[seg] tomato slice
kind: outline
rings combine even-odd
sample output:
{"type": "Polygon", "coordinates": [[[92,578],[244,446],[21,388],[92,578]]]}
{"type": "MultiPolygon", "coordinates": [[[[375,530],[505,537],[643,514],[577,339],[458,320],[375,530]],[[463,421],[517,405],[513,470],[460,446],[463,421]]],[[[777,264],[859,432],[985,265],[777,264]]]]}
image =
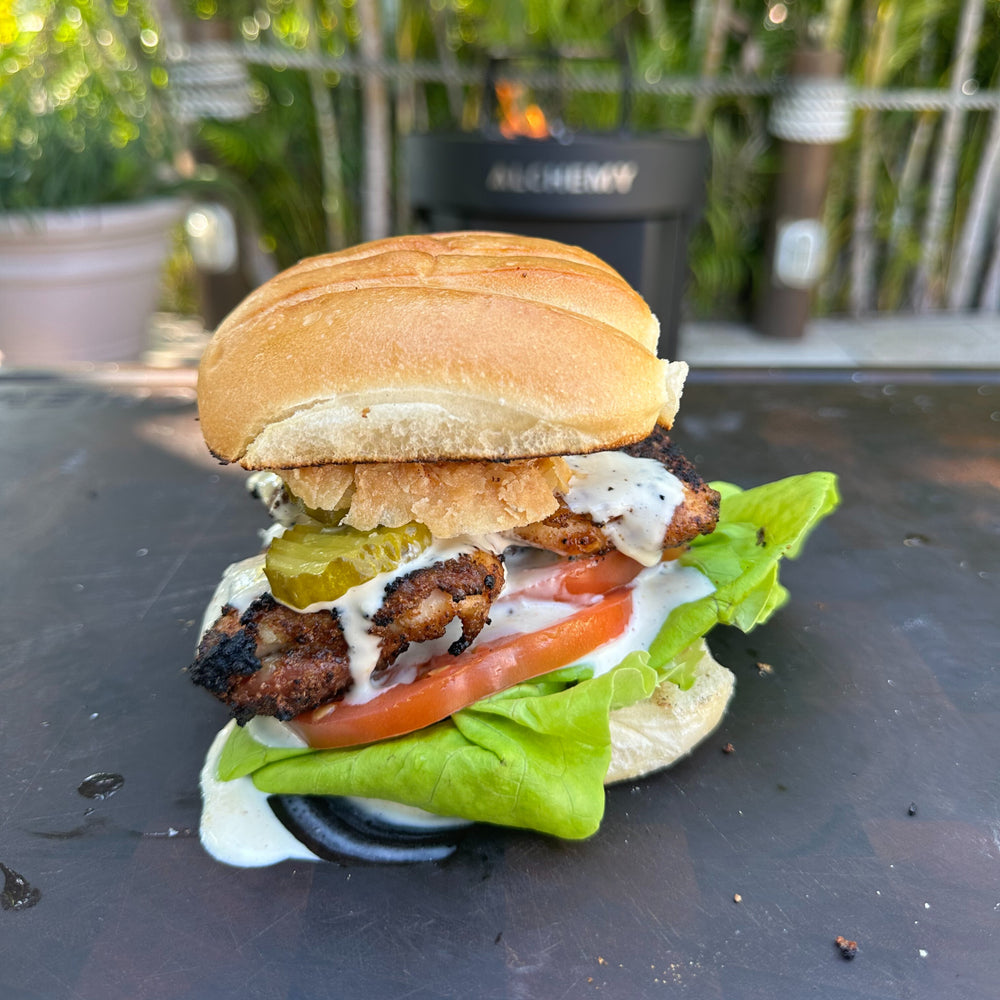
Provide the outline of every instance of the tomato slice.
{"type": "Polygon", "coordinates": [[[631,582],[643,568],[642,564],[615,550],[605,555],[579,558],[572,561],[565,560],[551,567],[551,572],[543,572],[538,580],[518,591],[518,596],[559,601],[577,602],[581,596],[607,593],[616,588],[624,586],[631,582]]]}
{"type": "Polygon", "coordinates": [[[631,590],[618,588],[559,622],[533,633],[512,635],[473,647],[456,657],[445,654],[430,660],[430,670],[412,683],[399,683],[365,704],[331,703],[296,717],[290,724],[313,748],[330,748],[360,745],[402,735],[424,728],[493,693],[570,664],[624,632],[632,611],[631,590]]]}

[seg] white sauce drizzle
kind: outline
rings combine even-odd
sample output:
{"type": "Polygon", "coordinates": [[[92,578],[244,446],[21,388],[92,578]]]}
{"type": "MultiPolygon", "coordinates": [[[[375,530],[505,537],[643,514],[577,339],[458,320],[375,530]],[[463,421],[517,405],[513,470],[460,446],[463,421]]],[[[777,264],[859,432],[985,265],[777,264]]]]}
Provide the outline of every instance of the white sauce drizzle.
{"type": "Polygon", "coordinates": [[[280,524],[286,527],[296,523],[313,520],[305,513],[303,505],[300,501],[293,497],[280,476],[270,470],[262,470],[251,473],[245,484],[248,491],[263,503],[271,517],[280,524]]]}
{"type": "Polygon", "coordinates": [[[203,806],[200,824],[200,839],[205,850],[218,861],[239,867],[261,867],[287,860],[319,860],[317,856],[289,832],[273,813],[267,801],[267,795],[256,788],[250,775],[223,782],[218,777],[218,765],[223,747],[236,723],[232,721],[216,735],[208,753],[200,777],[203,806]]]}
{"type": "Polygon", "coordinates": [[[628,625],[619,637],[582,658],[579,662],[591,665],[594,676],[600,676],[616,666],[632,651],[648,649],[671,611],[678,606],[695,601],[712,593],[714,589],[712,582],[696,568],[683,566],[673,562],[664,562],[643,570],[632,585],[633,612],[628,625]]]}
{"type": "MultiPolygon", "coordinates": [[[[392,570],[353,588],[335,601],[313,603],[302,611],[309,612],[336,609],[348,648],[352,684],[344,699],[345,704],[364,704],[383,692],[384,688],[371,684],[371,675],[377,663],[380,649],[380,638],[369,633],[372,618],[385,601],[386,590],[398,579],[411,573],[480,549],[500,551],[505,543],[496,536],[485,536],[474,539],[463,537],[435,541],[415,557],[392,570]]],[[[411,654],[411,662],[421,662],[427,658],[428,643],[416,644],[416,658],[411,654]]],[[[437,645],[446,650],[448,643],[437,639],[437,645]]],[[[399,659],[404,666],[407,661],[405,655],[399,659]]]]}
{"type": "Polygon", "coordinates": [[[264,573],[265,555],[263,552],[232,564],[227,567],[208,604],[202,622],[198,640],[219,619],[223,607],[228,604],[233,606],[240,615],[246,610],[255,598],[268,591],[268,582],[264,573]]]}
{"type": "Polygon", "coordinates": [[[260,743],[275,748],[300,749],[308,747],[308,743],[296,732],[286,724],[273,717],[267,716],[254,716],[245,725],[246,732],[260,743]]]}
{"type": "Polygon", "coordinates": [[[434,814],[417,807],[382,799],[351,797],[345,795],[344,799],[361,811],[367,813],[372,819],[391,825],[427,830],[456,829],[472,825],[472,821],[459,817],[451,817],[434,814]]]}
{"type": "Polygon", "coordinates": [[[600,452],[588,455],[567,456],[566,460],[573,472],[573,479],[563,498],[572,512],[589,514],[617,549],[646,566],[652,566],[661,559],[665,532],[684,496],[683,485],[661,463],[653,459],[633,457],[622,452],[600,452]]]}
{"type": "MultiPolygon", "coordinates": [[[[301,611],[308,612],[337,609],[342,630],[348,646],[352,685],[344,700],[349,703],[365,703],[385,690],[372,685],[370,679],[378,660],[380,640],[368,632],[372,617],[384,602],[386,588],[400,577],[443,561],[483,548],[498,552],[508,543],[499,536],[482,536],[475,539],[464,538],[436,541],[413,559],[352,589],[336,601],[313,603],[301,611]]],[[[201,636],[218,619],[224,605],[229,604],[241,615],[257,597],[270,591],[264,571],[266,554],[262,553],[228,566],[210,601],[202,623],[201,636]]],[[[426,643],[413,645],[417,653],[409,655],[412,662],[421,662],[428,658],[424,651],[433,647],[426,643]]],[[[449,642],[437,641],[443,651],[456,637],[455,633],[449,642]]]]}

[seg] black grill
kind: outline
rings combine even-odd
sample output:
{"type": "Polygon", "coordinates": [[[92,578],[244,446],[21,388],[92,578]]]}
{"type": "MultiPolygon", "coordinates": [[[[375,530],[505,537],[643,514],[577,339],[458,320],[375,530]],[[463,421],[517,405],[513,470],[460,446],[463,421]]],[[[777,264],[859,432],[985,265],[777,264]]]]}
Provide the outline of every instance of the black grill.
{"type": "Polygon", "coordinates": [[[504,138],[482,133],[417,134],[407,139],[411,203],[419,225],[429,231],[487,229],[547,238],[581,246],[613,265],[644,296],[661,322],[660,356],[675,358],[681,302],[687,273],[688,234],[702,211],[709,148],[704,139],[672,134],[584,133],[549,139],[504,138]]]}

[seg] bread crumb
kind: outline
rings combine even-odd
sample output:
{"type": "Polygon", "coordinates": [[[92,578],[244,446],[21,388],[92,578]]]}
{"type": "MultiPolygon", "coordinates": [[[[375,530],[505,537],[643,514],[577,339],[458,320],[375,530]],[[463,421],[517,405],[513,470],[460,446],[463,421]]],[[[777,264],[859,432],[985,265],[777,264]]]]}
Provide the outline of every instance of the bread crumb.
{"type": "Polygon", "coordinates": [[[843,935],[838,935],[835,939],[835,943],[844,959],[850,960],[856,957],[858,950],[858,945],[856,941],[846,939],[843,935]]]}
{"type": "Polygon", "coordinates": [[[733,901],[738,904],[742,902],[742,897],[740,893],[735,893],[733,897],[733,901]]]}

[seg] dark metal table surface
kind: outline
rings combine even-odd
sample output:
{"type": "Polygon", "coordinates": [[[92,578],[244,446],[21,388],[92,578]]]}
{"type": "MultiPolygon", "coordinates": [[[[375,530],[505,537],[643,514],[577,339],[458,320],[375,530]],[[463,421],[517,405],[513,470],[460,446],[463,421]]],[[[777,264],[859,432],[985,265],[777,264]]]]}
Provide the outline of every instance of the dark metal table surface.
{"type": "Polygon", "coordinates": [[[0,380],[2,658],[0,664],[0,858],[5,885],[0,912],[0,997],[93,1000],[454,997],[943,998],[995,998],[1000,992],[1000,598],[1000,382],[994,373],[957,373],[945,379],[828,373],[791,379],[765,373],[703,375],[689,383],[677,436],[706,476],[750,485],[796,472],[827,468],[840,474],[844,503],[784,573],[793,601],[753,634],[717,631],[712,647],[737,676],[737,693],[723,726],[687,760],[660,775],[610,790],[603,829],[588,842],[564,843],[523,832],[478,828],[448,862],[396,867],[295,863],[254,870],[229,869],[204,854],[198,839],[198,768],[225,711],[184,676],[202,609],[224,565],[251,552],[264,514],[245,496],[240,475],[211,463],[199,440],[190,389],[6,376],[0,380]],[[124,776],[124,785],[102,800],[78,792],[85,778],[100,771],[124,776]],[[838,934],[858,941],[858,956],[847,962],[833,943],[838,934]]]}

